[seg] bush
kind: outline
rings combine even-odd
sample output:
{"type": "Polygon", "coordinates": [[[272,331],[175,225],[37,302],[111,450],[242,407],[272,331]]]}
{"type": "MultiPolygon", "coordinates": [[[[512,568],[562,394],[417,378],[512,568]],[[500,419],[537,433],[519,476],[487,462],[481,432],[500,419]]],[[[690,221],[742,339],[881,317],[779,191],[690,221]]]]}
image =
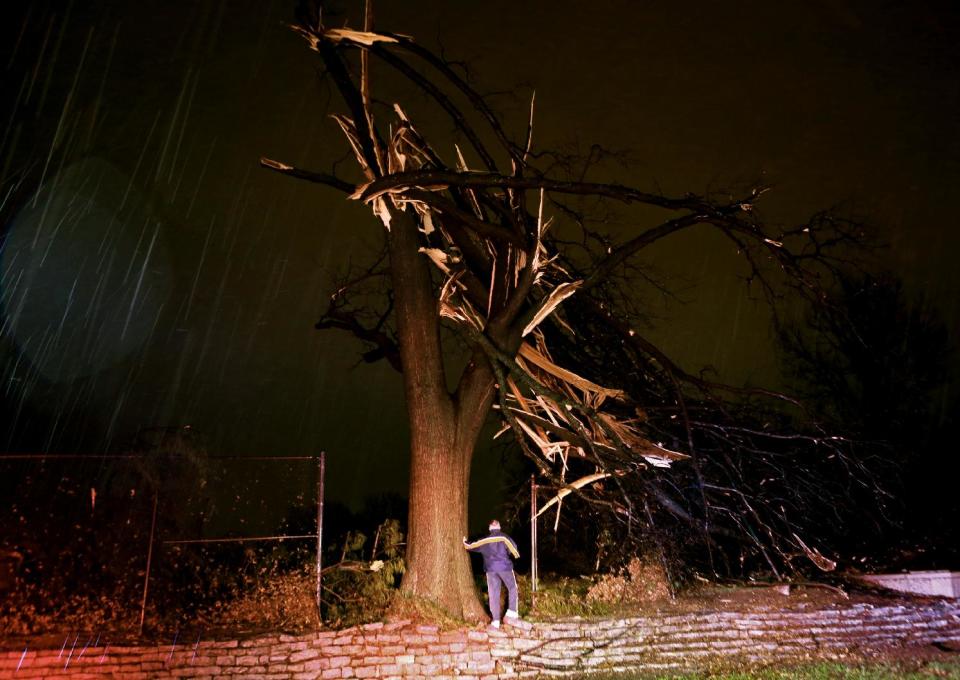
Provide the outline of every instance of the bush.
{"type": "Polygon", "coordinates": [[[669,599],[671,595],[668,578],[662,565],[654,560],[647,558],[633,557],[624,568],[616,572],[600,576],[586,592],[586,602],[598,602],[610,604],[644,604],[669,599]]]}
{"type": "Polygon", "coordinates": [[[315,572],[312,565],[306,564],[294,571],[273,573],[255,585],[196,613],[194,621],[206,623],[210,627],[269,629],[289,632],[316,628],[319,623],[315,594],[315,572]]]}

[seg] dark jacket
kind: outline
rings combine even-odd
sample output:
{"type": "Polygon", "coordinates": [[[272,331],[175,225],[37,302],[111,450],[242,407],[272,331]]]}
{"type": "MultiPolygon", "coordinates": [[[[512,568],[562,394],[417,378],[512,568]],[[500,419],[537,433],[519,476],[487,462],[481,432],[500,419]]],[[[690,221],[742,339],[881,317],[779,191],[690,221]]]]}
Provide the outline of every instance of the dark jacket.
{"type": "Polygon", "coordinates": [[[512,561],[520,555],[514,540],[501,531],[497,530],[491,532],[488,536],[473,542],[464,542],[466,549],[473,552],[479,552],[483,558],[485,572],[505,572],[512,571],[513,567],[512,561]]]}

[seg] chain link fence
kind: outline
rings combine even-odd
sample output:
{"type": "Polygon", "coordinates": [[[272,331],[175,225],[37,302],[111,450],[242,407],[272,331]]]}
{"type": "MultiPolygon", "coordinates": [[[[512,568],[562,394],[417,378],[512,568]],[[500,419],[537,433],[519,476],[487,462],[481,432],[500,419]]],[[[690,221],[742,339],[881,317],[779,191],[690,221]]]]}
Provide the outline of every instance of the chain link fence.
{"type": "Polygon", "coordinates": [[[115,635],[142,635],[146,632],[211,625],[228,625],[263,619],[268,606],[283,610],[280,623],[294,626],[320,622],[325,456],[243,456],[211,455],[178,437],[152,450],[110,455],[0,454],[0,633],[28,635],[73,628],[105,630],[115,635]]]}

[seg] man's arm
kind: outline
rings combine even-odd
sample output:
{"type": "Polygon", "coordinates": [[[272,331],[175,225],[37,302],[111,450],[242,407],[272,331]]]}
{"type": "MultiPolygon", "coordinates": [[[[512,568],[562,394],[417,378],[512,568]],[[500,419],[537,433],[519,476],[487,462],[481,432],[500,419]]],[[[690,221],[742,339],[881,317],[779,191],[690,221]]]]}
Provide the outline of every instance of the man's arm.
{"type": "Polygon", "coordinates": [[[507,540],[507,547],[510,552],[513,559],[517,559],[519,556],[519,551],[517,546],[514,540],[508,536],[504,536],[507,540]]]}
{"type": "Polygon", "coordinates": [[[498,535],[496,536],[488,536],[472,543],[468,542],[464,539],[464,547],[470,551],[479,550],[484,546],[502,542],[515,560],[520,555],[516,545],[511,538],[505,535],[498,535]]]}

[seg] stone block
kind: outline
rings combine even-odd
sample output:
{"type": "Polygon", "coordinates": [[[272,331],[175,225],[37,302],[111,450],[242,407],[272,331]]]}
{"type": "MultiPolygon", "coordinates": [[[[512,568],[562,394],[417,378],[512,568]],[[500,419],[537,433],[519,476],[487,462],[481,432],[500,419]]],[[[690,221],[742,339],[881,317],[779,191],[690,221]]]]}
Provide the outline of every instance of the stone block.
{"type": "Polygon", "coordinates": [[[512,658],[518,655],[518,651],[512,648],[500,647],[496,647],[491,649],[489,653],[490,656],[496,658],[512,658]]]}
{"type": "Polygon", "coordinates": [[[449,631],[440,633],[440,643],[459,643],[466,642],[467,638],[467,633],[464,631],[449,631]]]}
{"type": "Polygon", "coordinates": [[[289,662],[295,663],[317,658],[319,655],[319,650],[313,649],[306,649],[304,650],[295,652],[289,656],[289,662]]]}
{"type": "Polygon", "coordinates": [[[239,645],[239,640],[229,640],[227,641],[218,641],[213,644],[213,646],[219,649],[236,649],[239,645]]]}
{"type": "Polygon", "coordinates": [[[377,634],[375,639],[379,643],[399,643],[403,641],[403,637],[399,633],[393,632],[383,632],[377,634]]]}
{"type": "Polygon", "coordinates": [[[198,675],[206,675],[215,676],[220,674],[220,668],[216,666],[199,666],[201,667],[177,668],[168,670],[168,674],[172,677],[180,677],[193,678],[198,675]]]}
{"type": "Polygon", "coordinates": [[[288,645],[288,649],[291,651],[300,651],[313,648],[313,644],[312,641],[302,639],[298,639],[297,641],[293,642],[288,645]]]}
{"type": "Polygon", "coordinates": [[[538,646],[542,643],[540,641],[523,638],[514,638],[510,643],[516,650],[527,650],[538,646]]]}
{"type": "Polygon", "coordinates": [[[485,660],[472,660],[466,664],[466,668],[475,674],[482,673],[489,673],[493,672],[496,666],[495,662],[491,659],[485,660]]]}

